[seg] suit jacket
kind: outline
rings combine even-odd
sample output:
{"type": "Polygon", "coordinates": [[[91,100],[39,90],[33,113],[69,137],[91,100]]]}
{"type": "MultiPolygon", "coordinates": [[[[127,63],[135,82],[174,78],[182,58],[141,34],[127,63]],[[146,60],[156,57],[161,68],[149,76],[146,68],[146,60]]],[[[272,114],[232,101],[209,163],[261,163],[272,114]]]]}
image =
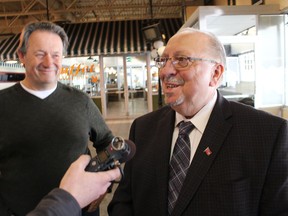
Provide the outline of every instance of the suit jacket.
{"type": "MultiPolygon", "coordinates": [[[[242,104],[228,101],[218,94],[217,100],[185,179],[183,186],[171,216],[189,215],[194,216],[225,215],[229,216],[288,215],[288,128],[286,120],[242,104]],[[212,153],[211,155],[204,153],[208,146],[212,153]]],[[[137,149],[134,158],[125,164],[124,175],[124,180],[118,187],[108,208],[109,216],[128,216],[163,216],[167,215],[167,201],[169,162],[172,136],[175,119],[175,112],[167,106],[134,120],[130,130],[130,139],[135,142],[137,149]]]]}

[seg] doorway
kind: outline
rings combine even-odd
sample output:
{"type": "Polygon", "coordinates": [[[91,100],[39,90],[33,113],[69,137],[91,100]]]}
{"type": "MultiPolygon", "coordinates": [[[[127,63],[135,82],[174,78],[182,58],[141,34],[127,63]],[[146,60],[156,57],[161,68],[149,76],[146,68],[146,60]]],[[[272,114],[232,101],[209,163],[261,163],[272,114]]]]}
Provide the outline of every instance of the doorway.
{"type": "Polygon", "coordinates": [[[146,59],[145,55],[141,55],[127,56],[103,56],[103,72],[105,95],[106,103],[105,101],[106,115],[106,119],[133,118],[144,114],[148,112],[147,95],[147,76],[146,59]]]}

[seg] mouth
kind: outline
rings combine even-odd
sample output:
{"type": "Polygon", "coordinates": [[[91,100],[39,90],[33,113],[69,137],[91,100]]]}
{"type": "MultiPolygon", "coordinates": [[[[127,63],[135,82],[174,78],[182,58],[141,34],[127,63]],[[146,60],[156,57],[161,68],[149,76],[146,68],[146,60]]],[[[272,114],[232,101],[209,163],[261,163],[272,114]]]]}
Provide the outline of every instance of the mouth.
{"type": "Polygon", "coordinates": [[[170,84],[172,83],[168,84],[170,83],[166,84],[167,89],[171,89],[179,87],[179,85],[177,84],[170,84]]]}
{"type": "Polygon", "coordinates": [[[174,77],[176,76],[166,76],[163,80],[163,84],[165,84],[167,90],[168,89],[174,89],[184,85],[184,80],[180,78],[174,77]]]}
{"type": "Polygon", "coordinates": [[[42,72],[44,73],[48,73],[58,71],[58,68],[54,66],[48,67],[46,67],[42,65],[40,65],[37,69],[42,72]]]}
{"type": "Polygon", "coordinates": [[[45,72],[57,71],[57,69],[55,68],[38,68],[42,71],[45,72]]]}

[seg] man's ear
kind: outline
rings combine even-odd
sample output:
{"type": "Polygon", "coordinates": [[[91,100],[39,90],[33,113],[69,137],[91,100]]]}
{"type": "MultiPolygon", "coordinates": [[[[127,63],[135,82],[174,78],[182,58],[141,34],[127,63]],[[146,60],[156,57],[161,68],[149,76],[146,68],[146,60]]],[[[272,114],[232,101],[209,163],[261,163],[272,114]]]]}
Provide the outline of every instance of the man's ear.
{"type": "Polygon", "coordinates": [[[20,62],[24,64],[24,55],[21,51],[17,50],[17,54],[19,58],[20,62]]]}
{"type": "Polygon", "coordinates": [[[218,63],[214,65],[212,69],[213,71],[210,83],[209,82],[210,86],[215,87],[213,86],[218,86],[220,83],[221,82],[224,71],[224,66],[222,64],[218,64],[218,63]]]}

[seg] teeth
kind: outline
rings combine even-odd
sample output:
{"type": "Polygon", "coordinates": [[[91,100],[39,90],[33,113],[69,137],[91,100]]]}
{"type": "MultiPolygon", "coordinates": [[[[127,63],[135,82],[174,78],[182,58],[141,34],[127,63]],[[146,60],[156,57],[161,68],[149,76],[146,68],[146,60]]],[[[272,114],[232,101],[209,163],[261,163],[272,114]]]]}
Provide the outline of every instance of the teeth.
{"type": "Polygon", "coordinates": [[[166,88],[173,88],[178,87],[178,85],[170,84],[165,85],[168,87],[166,88]]]}

